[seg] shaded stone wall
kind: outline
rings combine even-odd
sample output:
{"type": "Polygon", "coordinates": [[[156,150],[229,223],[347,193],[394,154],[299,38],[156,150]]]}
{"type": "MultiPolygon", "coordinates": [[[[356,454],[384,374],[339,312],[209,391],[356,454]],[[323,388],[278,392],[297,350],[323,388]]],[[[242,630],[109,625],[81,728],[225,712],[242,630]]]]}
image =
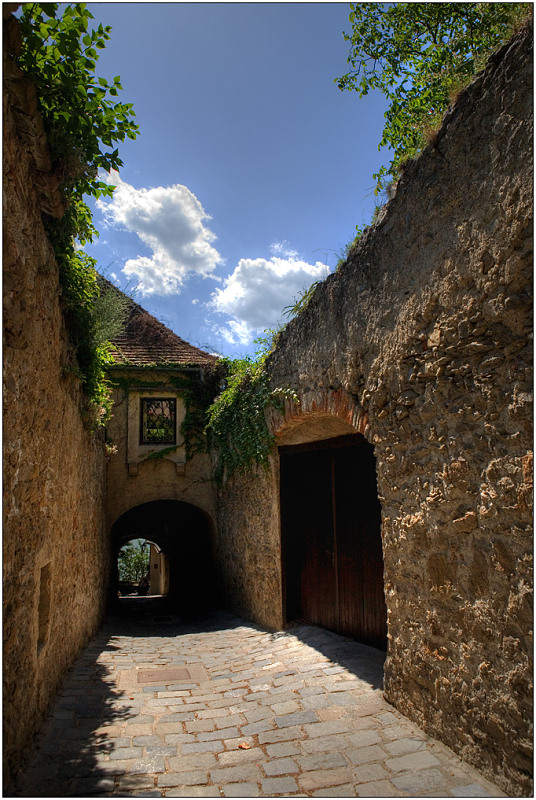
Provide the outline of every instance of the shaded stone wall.
{"type": "MultiPolygon", "coordinates": [[[[389,637],[384,689],[388,700],[514,796],[531,792],[532,608],[532,27],[524,29],[499,53],[450,109],[436,138],[418,160],[409,164],[375,227],[367,231],[342,267],[319,287],[305,312],[286,327],[269,362],[273,385],[296,389],[302,403],[271,422],[282,443],[305,441],[358,429],[375,447],[381,506],[389,637]]],[[[256,619],[282,625],[280,572],[278,459],[275,451],[269,471],[259,480],[236,478],[221,494],[220,531],[238,609],[256,619]],[[252,581],[265,588],[261,604],[251,593],[252,581]]]]}
{"type": "Polygon", "coordinates": [[[90,433],[81,422],[81,385],[63,369],[73,363],[60,307],[58,268],[42,222],[42,211],[59,217],[62,211],[32,84],[23,77],[9,54],[18,48],[18,22],[8,16],[4,42],[3,194],[4,206],[3,290],[4,310],[4,465],[3,590],[4,637],[3,689],[4,693],[4,790],[9,792],[15,775],[64,674],[84,644],[96,630],[104,610],[109,563],[104,521],[105,468],[102,436],[90,433]]]}

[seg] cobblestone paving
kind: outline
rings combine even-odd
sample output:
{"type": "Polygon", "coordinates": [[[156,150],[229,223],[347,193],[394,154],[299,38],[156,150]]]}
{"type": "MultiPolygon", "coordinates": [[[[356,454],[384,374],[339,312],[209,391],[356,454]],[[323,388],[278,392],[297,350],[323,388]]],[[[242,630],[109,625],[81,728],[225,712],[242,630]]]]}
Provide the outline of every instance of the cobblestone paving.
{"type": "Polygon", "coordinates": [[[430,738],[383,700],[381,690],[384,653],[306,624],[273,634],[221,611],[202,621],[188,623],[160,613],[152,598],[121,599],[122,610],[134,607],[134,615],[111,618],[72,668],[39,739],[38,747],[17,793],[22,796],[279,797],[505,797],[503,793],[442,744],[430,738]]]}

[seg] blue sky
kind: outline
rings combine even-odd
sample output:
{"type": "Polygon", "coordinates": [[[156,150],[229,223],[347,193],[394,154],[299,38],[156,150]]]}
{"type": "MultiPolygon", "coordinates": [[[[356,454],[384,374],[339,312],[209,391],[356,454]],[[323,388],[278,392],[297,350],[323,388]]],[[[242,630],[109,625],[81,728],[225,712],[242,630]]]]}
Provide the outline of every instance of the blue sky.
{"type": "Polygon", "coordinates": [[[127,140],[119,151],[124,162],[113,199],[91,204],[100,238],[86,250],[98,260],[99,268],[121,287],[136,287],[135,299],[180,336],[205,349],[232,357],[254,352],[253,339],[278,323],[282,310],[306,287],[335,268],[339,252],[355,233],[355,227],[369,223],[375,204],[373,175],[384,159],[378,151],[386,102],[378,93],[359,99],[356,93],[341,92],[334,81],[346,70],[349,3],[200,3],[88,3],[96,22],[112,26],[111,38],[97,65],[97,74],[109,78],[119,74],[124,88],[120,100],[133,103],[141,133],[136,141],[127,140]]]}

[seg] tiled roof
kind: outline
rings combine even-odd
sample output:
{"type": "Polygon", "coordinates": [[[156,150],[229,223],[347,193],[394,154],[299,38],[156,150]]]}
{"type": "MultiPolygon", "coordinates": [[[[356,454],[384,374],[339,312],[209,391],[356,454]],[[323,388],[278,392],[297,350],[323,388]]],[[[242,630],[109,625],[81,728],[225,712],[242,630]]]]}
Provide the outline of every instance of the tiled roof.
{"type": "Polygon", "coordinates": [[[112,353],[117,365],[145,366],[157,364],[171,366],[192,365],[207,366],[215,363],[217,356],[208,353],[186,342],[104,278],[99,276],[98,281],[102,291],[115,291],[127,299],[127,321],[123,332],[112,340],[112,353]]]}

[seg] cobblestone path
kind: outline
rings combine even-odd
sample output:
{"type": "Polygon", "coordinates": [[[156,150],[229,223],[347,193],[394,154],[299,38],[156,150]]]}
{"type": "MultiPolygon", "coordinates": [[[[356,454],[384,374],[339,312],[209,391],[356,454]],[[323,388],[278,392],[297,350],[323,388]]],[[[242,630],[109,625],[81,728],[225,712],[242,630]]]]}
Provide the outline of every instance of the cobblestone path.
{"type": "Polygon", "coordinates": [[[283,633],[271,633],[221,611],[200,622],[188,623],[167,615],[152,598],[124,598],[119,605],[136,615],[112,617],[82,654],[67,677],[51,715],[40,736],[37,750],[18,790],[21,796],[284,797],[425,797],[506,796],[442,744],[430,738],[383,700],[381,690],[384,653],[320,629],[303,624],[283,633]]]}

